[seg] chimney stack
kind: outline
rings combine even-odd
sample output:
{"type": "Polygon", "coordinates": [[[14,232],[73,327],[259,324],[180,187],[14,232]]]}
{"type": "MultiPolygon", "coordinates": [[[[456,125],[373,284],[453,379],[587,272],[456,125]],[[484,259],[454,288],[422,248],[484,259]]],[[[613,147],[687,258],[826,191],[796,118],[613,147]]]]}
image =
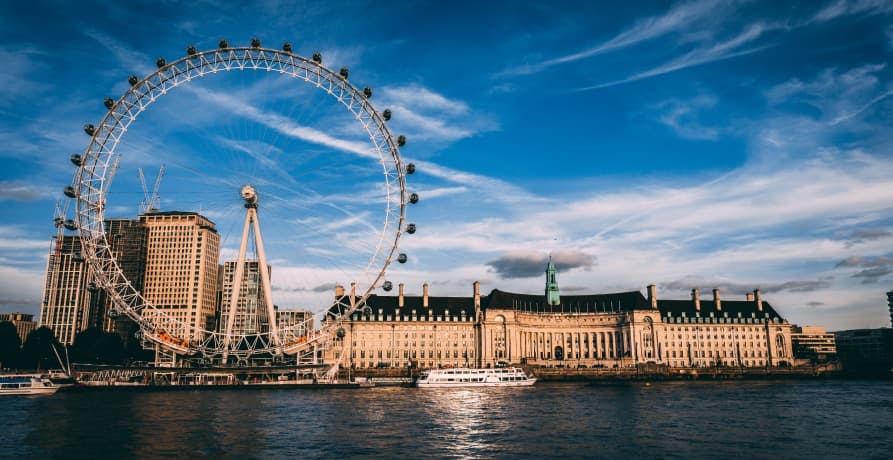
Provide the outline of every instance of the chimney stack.
{"type": "Polygon", "coordinates": [[[722,311],[720,295],[720,290],[715,288],[714,290],[713,288],[713,298],[715,305],[715,307],[717,311],[722,311]]]}
{"type": "Polygon", "coordinates": [[[343,286],[339,285],[336,285],[335,288],[335,296],[336,298],[340,298],[344,296],[344,290],[343,286]]]}
{"type": "Polygon", "coordinates": [[[424,308],[428,308],[429,304],[429,287],[428,283],[424,283],[423,286],[423,306],[424,308]]]}
{"type": "Polygon", "coordinates": [[[648,294],[648,299],[650,303],[652,309],[657,309],[657,305],[656,286],[653,284],[647,286],[648,294]]]}
{"type": "Polygon", "coordinates": [[[753,293],[757,306],[758,311],[762,312],[763,311],[763,307],[762,302],[760,291],[759,289],[755,289],[753,293]]]}
{"type": "Polygon", "coordinates": [[[746,300],[751,302],[754,301],[754,294],[752,293],[747,293],[746,296],[746,300]]]}
{"type": "Polygon", "coordinates": [[[474,306],[477,310],[480,306],[480,302],[481,298],[480,293],[480,282],[476,281],[473,284],[473,296],[474,306]]]}
{"type": "Polygon", "coordinates": [[[692,294],[692,300],[695,306],[696,311],[700,311],[700,301],[699,292],[698,288],[693,288],[692,291],[691,296],[692,294]]]}
{"type": "Polygon", "coordinates": [[[405,284],[401,283],[398,286],[398,293],[399,291],[398,298],[398,307],[403,307],[404,305],[404,285],[405,284]]]}

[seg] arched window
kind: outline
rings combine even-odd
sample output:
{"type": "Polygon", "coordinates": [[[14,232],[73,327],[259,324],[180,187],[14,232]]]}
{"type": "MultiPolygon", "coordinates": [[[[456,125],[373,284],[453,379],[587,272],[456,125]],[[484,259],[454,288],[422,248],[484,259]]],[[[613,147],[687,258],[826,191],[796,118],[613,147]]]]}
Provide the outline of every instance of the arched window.
{"type": "Polygon", "coordinates": [[[785,339],[783,335],[779,333],[776,337],[777,357],[784,357],[785,355],[785,339]]]}

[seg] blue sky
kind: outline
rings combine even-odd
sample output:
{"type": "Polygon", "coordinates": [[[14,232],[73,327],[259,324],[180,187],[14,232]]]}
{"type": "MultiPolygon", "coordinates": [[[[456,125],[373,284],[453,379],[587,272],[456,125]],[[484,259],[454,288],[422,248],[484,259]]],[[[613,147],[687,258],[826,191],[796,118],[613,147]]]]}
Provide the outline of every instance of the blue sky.
{"type": "MultiPolygon", "coordinates": [[[[289,40],[299,55],[321,52],[329,68],[349,67],[353,84],[373,87],[375,106],[394,110],[391,130],[410,139],[400,154],[420,165],[409,186],[423,198],[407,215],[420,231],[400,241],[411,262],[390,271],[387,278],[417,294],[428,281],[433,295],[470,295],[472,280],[482,280],[484,290],[542,291],[544,260],[551,251],[560,268],[559,281],[564,293],[609,292],[657,284],[662,298],[686,298],[691,288],[722,288],[723,298],[739,298],[756,287],[791,321],[836,329],[890,325],[883,293],[893,287],[893,130],[893,5],[887,1],[829,1],[813,2],[538,2],[261,2],[238,7],[226,2],[27,2],[0,6],[0,154],[5,166],[0,172],[0,310],[38,311],[54,207],[74,174],[68,156],[87,147],[81,125],[101,121],[103,98],[123,95],[128,74],[147,75],[158,57],[176,60],[190,44],[210,50],[221,37],[241,46],[257,35],[270,48],[289,40]]],[[[362,159],[318,137],[354,142],[363,137],[341,110],[313,88],[265,75],[212,77],[166,96],[140,118],[119,148],[122,156],[108,215],[134,216],[141,196],[135,168],[144,167],[151,181],[162,162],[168,170],[161,184],[161,209],[200,210],[218,223],[227,256],[237,250],[240,213],[235,184],[259,181],[265,239],[271,255],[278,305],[313,307],[361,261],[382,215],[374,177],[362,159]],[[294,136],[245,114],[278,114],[309,130],[294,136]],[[307,205],[311,194],[322,204],[307,205]]]]}

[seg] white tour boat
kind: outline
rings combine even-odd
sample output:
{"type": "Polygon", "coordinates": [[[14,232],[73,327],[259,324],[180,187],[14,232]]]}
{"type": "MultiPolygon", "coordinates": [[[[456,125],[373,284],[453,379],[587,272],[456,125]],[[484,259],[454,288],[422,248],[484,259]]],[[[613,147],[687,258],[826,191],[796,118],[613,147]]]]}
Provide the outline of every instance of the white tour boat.
{"type": "Polygon", "coordinates": [[[0,395],[30,395],[53,394],[60,388],[48,379],[37,375],[0,375],[0,395]]]}
{"type": "Polygon", "coordinates": [[[483,369],[461,368],[442,369],[423,371],[416,383],[419,388],[426,388],[504,386],[530,386],[536,382],[536,378],[528,377],[522,368],[509,367],[505,368],[483,369]]]}

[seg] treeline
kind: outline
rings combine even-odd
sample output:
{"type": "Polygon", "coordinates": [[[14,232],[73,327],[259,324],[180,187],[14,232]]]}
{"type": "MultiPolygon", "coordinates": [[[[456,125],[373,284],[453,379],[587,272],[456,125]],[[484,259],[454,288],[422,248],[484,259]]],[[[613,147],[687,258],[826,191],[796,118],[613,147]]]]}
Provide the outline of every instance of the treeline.
{"type": "MultiPolygon", "coordinates": [[[[12,322],[0,322],[0,369],[51,369],[61,367],[53,347],[61,356],[62,360],[66,360],[66,349],[59,342],[50,328],[42,327],[30,332],[23,344],[12,322]]],[[[154,358],[154,353],[143,349],[133,337],[132,331],[126,345],[118,333],[105,333],[96,328],[89,328],[76,335],[74,342],[68,349],[68,358],[72,363],[93,364],[124,365],[134,361],[146,361],[154,358]]]]}

